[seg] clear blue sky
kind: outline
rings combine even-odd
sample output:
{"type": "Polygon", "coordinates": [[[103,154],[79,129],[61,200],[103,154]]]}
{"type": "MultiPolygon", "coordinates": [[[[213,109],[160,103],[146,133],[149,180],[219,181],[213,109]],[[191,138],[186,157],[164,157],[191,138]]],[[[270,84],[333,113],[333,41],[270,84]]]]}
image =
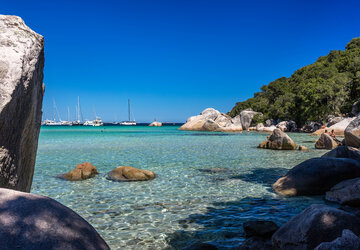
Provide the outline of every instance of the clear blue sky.
{"type": "Polygon", "coordinates": [[[354,37],[360,36],[360,1],[225,1],[168,0],[160,1],[145,0],[93,1],[36,1],[0,0],[0,13],[22,16],[28,26],[45,37],[45,54],[46,58],[45,77],[46,91],[43,108],[46,117],[51,117],[53,112],[52,100],[55,99],[61,115],[66,118],[68,105],[74,118],[77,95],[80,96],[84,116],[89,119],[93,119],[93,105],[97,114],[107,121],[127,119],[127,99],[131,98],[133,111],[137,122],[151,122],[155,116],[160,121],[182,122],[189,116],[197,114],[207,107],[212,107],[224,112],[229,111],[237,101],[246,100],[263,85],[277,78],[290,75],[297,69],[313,62],[321,55],[326,55],[330,50],[341,49],[354,37]]]}

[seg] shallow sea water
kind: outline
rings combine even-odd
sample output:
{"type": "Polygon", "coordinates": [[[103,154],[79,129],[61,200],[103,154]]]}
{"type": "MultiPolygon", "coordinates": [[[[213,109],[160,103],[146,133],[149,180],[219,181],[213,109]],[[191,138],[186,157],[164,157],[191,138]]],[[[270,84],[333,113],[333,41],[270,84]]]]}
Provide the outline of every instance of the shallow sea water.
{"type": "Polygon", "coordinates": [[[283,198],[275,194],[270,185],[294,166],[307,159],[320,156],[327,151],[314,149],[314,138],[306,134],[288,133],[294,141],[309,148],[308,152],[267,150],[255,148],[259,143],[266,139],[267,134],[252,132],[234,133],[179,131],[177,127],[147,127],[143,126],[129,127],[112,126],[114,127],[41,127],[39,145],[32,192],[50,197],[73,209],[95,227],[112,249],[179,249],[196,241],[207,242],[217,245],[221,249],[226,249],[240,244],[244,240],[242,226],[246,220],[261,219],[272,220],[280,225],[312,203],[324,203],[321,197],[307,197],[283,198]],[[114,182],[106,179],[106,174],[114,168],[123,165],[150,170],[157,174],[157,179],[145,182],[114,182]],[[79,182],[70,182],[57,178],[57,175],[70,171],[78,164],[85,161],[90,162],[97,167],[100,174],[94,178],[79,182]],[[221,172],[213,173],[205,170],[214,168],[226,169],[221,172]]]}

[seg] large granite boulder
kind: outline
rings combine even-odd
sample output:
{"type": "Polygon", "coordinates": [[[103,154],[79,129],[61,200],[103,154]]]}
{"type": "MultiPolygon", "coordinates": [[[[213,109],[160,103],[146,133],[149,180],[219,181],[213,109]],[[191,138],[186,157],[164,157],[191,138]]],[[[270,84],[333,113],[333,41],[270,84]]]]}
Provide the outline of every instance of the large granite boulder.
{"type": "Polygon", "coordinates": [[[219,111],[212,108],[208,108],[203,111],[202,111],[200,115],[203,116],[204,119],[208,119],[215,120],[221,113],[219,111]]]}
{"type": "Polygon", "coordinates": [[[255,115],[260,114],[259,112],[256,112],[251,109],[246,109],[248,110],[243,110],[240,114],[240,119],[243,130],[248,130],[251,124],[252,120],[255,115]]]}
{"type": "Polygon", "coordinates": [[[277,128],[273,132],[271,136],[265,141],[259,144],[259,148],[271,149],[280,150],[294,150],[298,147],[297,146],[294,142],[288,135],[277,128]]]}
{"type": "Polygon", "coordinates": [[[72,210],[66,207],[54,200],[47,197],[6,189],[0,188],[0,235],[1,249],[31,249],[35,250],[58,249],[91,249],[95,250],[100,249],[111,249],[91,225],[72,210]]]}
{"type": "Polygon", "coordinates": [[[31,187],[33,177],[42,113],[42,102],[44,91],[43,78],[44,56],[44,38],[30,29],[21,18],[14,16],[0,15],[0,126],[1,130],[0,137],[0,186],[17,190],[29,192],[31,187]]]}
{"type": "Polygon", "coordinates": [[[271,237],[279,228],[276,223],[275,223],[271,221],[260,220],[256,220],[254,221],[248,221],[243,224],[243,228],[245,233],[245,235],[247,238],[255,236],[264,238],[271,237]]]}
{"type": "Polygon", "coordinates": [[[145,181],[154,179],[157,175],[152,171],[147,170],[143,170],[128,166],[121,166],[114,169],[108,173],[108,179],[116,181],[145,181]]]}
{"type": "Polygon", "coordinates": [[[318,195],[323,194],[339,182],[356,177],[360,177],[360,162],[355,160],[342,158],[332,158],[323,157],[319,158],[312,158],[301,163],[290,170],[285,176],[278,179],[272,186],[275,191],[280,194],[286,196],[311,195],[318,195]]]}
{"type": "Polygon", "coordinates": [[[339,158],[347,158],[359,161],[360,163],[360,150],[356,148],[352,147],[344,146],[340,146],[328,152],[321,157],[339,158]]]}
{"type": "Polygon", "coordinates": [[[360,178],[353,178],[355,179],[351,179],[345,180],[337,184],[333,187],[332,187],[330,191],[326,192],[326,194],[325,199],[329,201],[340,203],[342,205],[356,206],[360,206],[360,178]]]}
{"type": "Polygon", "coordinates": [[[317,141],[315,145],[315,148],[318,149],[332,149],[336,148],[339,144],[329,135],[325,133],[323,133],[317,141]]]}
{"type": "Polygon", "coordinates": [[[329,117],[328,120],[327,127],[331,127],[331,126],[336,124],[337,123],[342,122],[340,121],[344,120],[344,117],[329,117]]]}
{"type": "Polygon", "coordinates": [[[321,242],[330,242],[341,236],[343,230],[348,229],[352,231],[356,234],[360,234],[360,219],[350,213],[331,207],[323,205],[312,205],[299,214],[295,216],[274,233],[272,240],[274,249],[291,250],[311,250],[318,246],[321,242]]]}
{"type": "Polygon", "coordinates": [[[357,147],[355,148],[360,148],[360,117],[357,117],[357,118],[350,122],[350,123],[346,128],[344,132],[345,138],[345,144],[348,146],[357,147]]]}
{"type": "Polygon", "coordinates": [[[71,171],[61,176],[59,176],[67,180],[74,181],[79,181],[84,180],[95,177],[98,173],[98,172],[95,166],[88,162],[84,162],[84,163],[79,164],[71,171]]]}
{"type": "Polygon", "coordinates": [[[324,242],[319,245],[314,249],[316,250],[351,250],[360,249],[360,238],[354,234],[351,230],[345,229],[344,229],[341,236],[330,242],[324,242]]]}

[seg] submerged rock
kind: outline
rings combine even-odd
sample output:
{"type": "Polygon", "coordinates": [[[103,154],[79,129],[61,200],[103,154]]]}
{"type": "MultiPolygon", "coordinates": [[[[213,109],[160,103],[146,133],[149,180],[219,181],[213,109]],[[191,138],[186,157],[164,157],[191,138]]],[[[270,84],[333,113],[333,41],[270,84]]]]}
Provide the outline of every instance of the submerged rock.
{"type": "Polygon", "coordinates": [[[272,237],[273,247],[276,249],[282,249],[287,250],[300,249],[309,250],[313,249],[323,242],[327,242],[332,241],[341,236],[342,231],[345,229],[350,229],[356,234],[360,234],[360,220],[353,214],[331,207],[323,205],[312,205],[299,214],[295,216],[278,230],[274,234],[272,237]]]}
{"type": "Polygon", "coordinates": [[[357,117],[357,118],[350,122],[350,123],[346,128],[344,133],[345,137],[345,144],[348,146],[359,148],[360,148],[360,117],[357,117]]]}
{"type": "Polygon", "coordinates": [[[61,176],[63,178],[67,180],[74,181],[79,181],[84,180],[95,177],[98,173],[98,172],[95,166],[88,162],[84,162],[84,163],[79,164],[71,171],[61,176]]]}
{"type": "Polygon", "coordinates": [[[128,166],[121,166],[114,169],[110,172],[108,173],[108,177],[110,180],[119,181],[143,181],[155,179],[156,175],[153,171],[146,170],[143,170],[128,166]]]}
{"type": "Polygon", "coordinates": [[[243,224],[243,227],[245,234],[246,237],[251,237],[256,236],[266,238],[271,237],[279,228],[276,223],[275,223],[271,221],[261,220],[257,220],[255,221],[248,221],[243,224]]]}
{"type": "Polygon", "coordinates": [[[104,249],[111,249],[91,225],[72,210],[64,206],[58,202],[47,197],[6,189],[0,188],[0,235],[1,249],[35,249],[39,250],[52,249],[87,249],[91,250],[104,249]]]}
{"type": "Polygon", "coordinates": [[[342,235],[331,242],[324,242],[319,245],[314,249],[316,250],[349,250],[360,249],[360,238],[354,234],[351,230],[345,229],[342,231],[342,235]]]}
{"type": "Polygon", "coordinates": [[[356,148],[347,146],[340,146],[323,155],[322,157],[339,158],[347,158],[359,161],[360,163],[360,150],[356,148]]]}
{"type": "Polygon", "coordinates": [[[282,150],[294,150],[298,147],[288,135],[277,128],[278,129],[275,129],[270,137],[265,141],[259,144],[259,148],[271,149],[282,150]]]}
{"type": "Polygon", "coordinates": [[[0,137],[0,186],[17,190],[29,192],[31,187],[34,170],[42,112],[42,102],[44,91],[43,78],[44,56],[44,40],[42,36],[36,33],[29,28],[20,17],[3,15],[0,15],[0,126],[1,130],[0,137]]]}
{"type": "Polygon", "coordinates": [[[351,159],[322,157],[320,158],[313,158],[303,162],[291,169],[285,176],[278,179],[272,186],[275,191],[280,194],[286,196],[309,195],[318,195],[323,194],[338,183],[344,180],[356,177],[360,177],[360,162],[351,159]]]}
{"type": "Polygon", "coordinates": [[[212,173],[223,173],[232,172],[232,170],[231,169],[223,168],[211,168],[207,169],[199,169],[197,170],[201,172],[212,173]]]}
{"type": "Polygon", "coordinates": [[[341,182],[332,187],[330,191],[326,192],[326,194],[325,199],[329,201],[340,203],[342,205],[356,206],[360,206],[360,178],[355,178],[353,179],[349,179],[341,182]]]}
{"type": "Polygon", "coordinates": [[[329,135],[325,133],[323,133],[317,141],[315,145],[315,148],[318,149],[332,149],[336,148],[339,144],[329,135]]]}
{"type": "Polygon", "coordinates": [[[301,151],[307,151],[308,149],[308,148],[302,145],[299,145],[298,150],[301,151]]]}
{"type": "Polygon", "coordinates": [[[204,243],[198,242],[184,248],[181,249],[184,250],[218,250],[218,248],[217,247],[213,245],[208,243],[204,243]]]}

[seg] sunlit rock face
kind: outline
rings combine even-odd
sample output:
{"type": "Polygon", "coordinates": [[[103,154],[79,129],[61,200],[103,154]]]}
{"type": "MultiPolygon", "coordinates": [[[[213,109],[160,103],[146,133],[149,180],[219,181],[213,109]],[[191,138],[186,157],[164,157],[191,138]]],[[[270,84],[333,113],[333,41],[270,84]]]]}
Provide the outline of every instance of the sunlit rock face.
{"type": "Polygon", "coordinates": [[[35,163],[42,113],[41,109],[44,90],[43,81],[44,53],[44,38],[30,29],[21,18],[14,16],[0,15],[0,187],[4,187],[29,192],[31,187],[35,163]]]}

